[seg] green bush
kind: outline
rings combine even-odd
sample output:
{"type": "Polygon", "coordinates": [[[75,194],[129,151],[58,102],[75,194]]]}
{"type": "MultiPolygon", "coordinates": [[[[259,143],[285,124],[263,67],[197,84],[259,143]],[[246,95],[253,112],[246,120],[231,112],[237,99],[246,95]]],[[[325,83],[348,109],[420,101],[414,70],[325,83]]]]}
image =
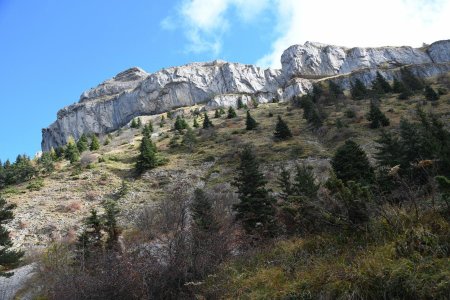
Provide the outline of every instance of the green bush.
{"type": "Polygon", "coordinates": [[[31,191],[37,191],[41,190],[44,186],[44,182],[43,179],[38,179],[31,181],[27,186],[26,188],[31,191]]]}

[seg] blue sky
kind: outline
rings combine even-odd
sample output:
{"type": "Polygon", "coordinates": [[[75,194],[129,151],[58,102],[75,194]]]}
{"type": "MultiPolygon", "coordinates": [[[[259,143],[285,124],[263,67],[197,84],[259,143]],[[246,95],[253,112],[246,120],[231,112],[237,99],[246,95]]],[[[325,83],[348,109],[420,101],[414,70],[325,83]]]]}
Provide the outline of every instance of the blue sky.
{"type": "Polygon", "coordinates": [[[41,128],[46,127],[56,119],[56,113],[60,108],[78,101],[80,93],[132,66],[138,66],[151,73],[165,67],[184,64],[195,61],[209,61],[217,58],[235,62],[254,63],[263,66],[279,67],[279,58],[283,50],[294,43],[303,43],[308,40],[350,46],[407,45],[419,46],[424,42],[430,43],[436,40],[449,38],[450,0],[388,0],[372,1],[350,0],[334,1],[314,0],[183,0],[163,1],[141,0],[0,0],[0,160],[13,159],[19,154],[33,155],[40,150],[41,128]]]}

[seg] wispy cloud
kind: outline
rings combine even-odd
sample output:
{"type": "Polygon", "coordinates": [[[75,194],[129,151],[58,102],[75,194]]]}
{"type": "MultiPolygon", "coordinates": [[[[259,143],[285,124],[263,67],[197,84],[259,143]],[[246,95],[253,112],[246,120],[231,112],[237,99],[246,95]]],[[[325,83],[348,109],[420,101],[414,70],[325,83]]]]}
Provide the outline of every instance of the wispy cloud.
{"type": "Polygon", "coordinates": [[[161,23],[162,28],[168,30],[172,30],[178,27],[183,29],[185,35],[189,42],[186,48],[189,52],[210,52],[216,55],[220,52],[222,45],[222,40],[223,36],[230,27],[230,22],[227,17],[227,12],[235,8],[237,12],[237,17],[244,22],[250,22],[267,7],[269,0],[183,0],[176,9],[177,19],[179,18],[180,22],[174,22],[175,18],[171,16],[164,19],[161,23]]]}
{"type": "Polygon", "coordinates": [[[307,40],[346,46],[366,46],[407,45],[420,46],[422,42],[429,43],[436,40],[450,38],[448,28],[450,28],[450,0],[380,0],[376,1],[360,0],[343,0],[339,1],[317,0],[182,0],[177,9],[177,17],[181,22],[175,25],[174,18],[170,17],[164,20],[161,25],[164,29],[182,28],[189,42],[185,49],[191,52],[209,52],[215,55],[220,53],[222,46],[224,34],[229,30],[234,19],[238,18],[243,24],[252,22],[263,13],[268,13],[268,9],[275,13],[275,27],[271,29],[276,37],[270,46],[270,51],[256,62],[259,66],[280,68],[280,55],[289,46],[295,44],[302,44],[307,40]],[[237,13],[235,15],[229,14],[230,10],[237,13]]]}

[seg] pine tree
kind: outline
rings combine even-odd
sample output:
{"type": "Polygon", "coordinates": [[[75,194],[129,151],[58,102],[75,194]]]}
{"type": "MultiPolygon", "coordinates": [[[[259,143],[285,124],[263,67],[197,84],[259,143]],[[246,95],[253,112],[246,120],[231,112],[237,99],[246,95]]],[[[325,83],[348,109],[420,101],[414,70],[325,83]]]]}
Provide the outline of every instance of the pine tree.
{"type": "Polygon", "coordinates": [[[424,95],[428,101],[435,101],[439,99],[439,96],[431,86],[427,85],[425,87],[424,95]]]}
{"type": "Polygon", "coordinates": [[[119,229],[117,223],[117,216],[119,212],[119,210],[117,206],[117,203],[113,200],[107,200],[103,205],[105,211],[104,220],[104,228],[108,235],[107,246],[111,247],[116,243],[119,236],[119,229]]]}
{"type": "Polygon", "coordinates": [[[141,118],[137,118],[137,125],[136,123],[137,127],[135,128],[141,128],[142,124],[141,118]]]}
{"type": "Polygon", "coordinates": [[[275,231],[275,216],[274,199],[270,196],[266,186],[267,181],[265,180],[263,175],[259,170],[259,163],[250,146],[246,146],[240,155],[240,164],[237,171],[237,176],[232,184],[238,188],[239,203],[234,205],[237,220],[241,221],[246,232],[250,234],[255,234],[266,237],[273,236],[275,231]]]}
{"type": "Polygon", "coordinates": [[[220,118],[220,114],[218,110],[216,108],[214,117],[216,118],[220,118]]]}
{"type": "Polygon", "coordinates": [[[229,119],[234,118],[237,116],[236,112],[232,106],[230,106],[228,110],[227,118],[229,119]]]}
{"type": "Polygon", "coordinates": [[[0,277],[9,277],[14,274],[11,272],[5,272],[9,269],[13,268],[17,265],[24,254],[22,251],[14,250],[10,250],[13,245],[8,232],[7,228],[3,225],[13,219],[13,214],[12,210],[15,208],[15,204],[7,204],[5,199],[0,196],[0,277]]]}
{"type": "Polygon", "coordinates": [[[54,157],[53,157],[51,152],[44,152],[38,161],[40,166],[43,168],[43,172],[48,174],[54,171],[55,168],[54,163],[54,157]]]}
{"type": "Polygon", "coordinates": [[[218,231],[219,225],[216,220],[214,216],[212,205],[210,200],[202,189],[197,188],[194,192],[194,197],[191,206],[191,214],[193,222],[195,228],[200,230],[204,232],[218,231]]]}
{"type": "Polygon", "coordinates": [[[282,200],[286,201],[290,195],[291,196],[293,193],[293,189],[291,181],[291,176],[290,172],[283,167],[282,166],[280,174],[277,180],[278,186],[280,187],[281,191],[280,196],[282,200]]]}
{"type": "Polygon", "coordinates": [[[334,171],[337,177],[345,182],[350,181],[354,181],[359,182],[364,184],[368,184],[372,182],[374,178],[374,172],[367,157],[365,152],[362,150],[358,144],[351,140],[347,140],[344,145],[340,146],[337,150],[333,158],[331,163],[334,171]]]}
{"type": "Polygon", "coordinates": [[[77,146],[75,143],[74,139],[71,137],[69,137],[68,142],[65,149],[64,153],[67,160],[68,159],[72,164],[80,159],[80,154],[77,146]]]}
{"type": "Polygon", "coordinates": [[[402,163],[401,156],[402,158],[402,153],[401,146],[400,142],[398,138],[392,134],[383,130],[380,137],[376,140],[375,140],[378,146],[376,146],[377,152],[375,155],[379,166],[388,167],[393,167],[402,163]]]}
{"type": "Polygon", "coordinates": [[[62,159],[62,158],[66,157],[65,154],[65,149],[66,151],[65,147],[61,146],[60,146],[55,149],[55,152],[58,159],[62,159]]]}
{"type": "Polygon", "coordinates": [[[158,166],[157,150],[155,145],[148,136],[143,136],[142,141],[140,147],[140,153],[137,160],[136,164],[136,168],[139,173],[141,173],[145,171],[146,170],[156,168],[154,167],[158,166]]]}
{"type": "Polygon", "coordinates": [[[182,132],[182,130],[186,129],[188,125],[185,120],[185,119],[180,116],[177,116],[176,119],[174,126],[175,130],[182,132]]]}
{"type": "Polygon", "coordinates": [[[152,120],[149,120],[147,124],[148,129],[152,134],[154,131],[152,120]]]}
{"type": "Polygon", "coordinates": [[[372,85],[372,91],[376,94],[384,94],[389,93],[393,90],[392,89],[390,85],[381,74],[377,71],[376,74],[376,78],[373,80],[372,85]]]}
{"type": "Polygon", "coordinates": [[[325,93],[324,90],[320,84],[315,84],[317,83],[313,84],[313,87],[311,95],[313,102],[317,103],[320,99],[325,93]]]}
{"type": "Polygon", "coordinates": [[[90,151],[94,151],[99,150],[100,146],[99,140],[98,139],[96,135],[92,135],[92,137],[90,147],[90,151]]]}
{"type": "Polygon", "coordinates": [[[50,151],[49,152],[51,157],[53,161],[56,161],[58,158],[58,156],[54,148],[55,147],[51,147],[50,151]]]}
{"type": "Polygon", "coordinates": [[[292,188],[294,195],[306,197],[311,199],[316,197],[319,186],[315,184],[315,178],[311,168],[307,167],[303,165],[296,167],[296,173],[294,178],[294,182],[292,188]]]}
{"type": "Polygon", "coordinates": [[[150,127],[151,123],[150,124],[144,125],[144,127],[142,131],[143,136],[146,136],[147,138],[151,138],[152,128],[150,127]]]}
{"type": "Polygon", "coordinates": [[[370,128],[376,128],[388,126],[390,124],[389,120],[385,115],[374,102],[375,101],[371,101],[370,106],[370,110],[367,116],[367,120],[371,121],[370,126],[370,128]]]}
{"type": "Polygon", "coordinates": [[[318,128],[322,126],[322,118],[315,103],[312,101],[312,97],[309,95],[305,95],[300,98],[299,102],[299,106],[303,109],[303,118],[305,119],[316,128],[318,128]]]}
{"type": "Polygon", "coordinates": [[[138,124],[135,118],[133,118],[131,123],[130,126],[132,128],[138,128],[138,124]]]}
{"type": "Polygon", "coordinates": [[[192,152],[194,150],[195,146],[197,143],[197,139],[195,134],[193,130],[189,127],[188,128],[182,139],[181,144],[185,147],[190,151],[192,152]]]}
{"type": "MultiPolygon", "coordinates": [[[[362,186],[360,183],[352,181],[343,182],[343,180],[339,179],[333,176],[324,184],[333,197],[345,207],[345,216],[344,220],[347,221],[349,226],[356,227],[370,220],[367,206],[367,202],[371,201],[369,190],[366,186],[362,186]]],[[[337,216],[339,222],[343,222],[341,214],[337,216]]]]}
{"type": "Polygon", "coordinates": [[[87,150],[88,150],[89,146],[88,139],[86,135],[84,134],[83,133],[77,143],[77,147],[80,154],[81,153],[87,150]]]}
{"type": "Polygon", "coordinates": [[[402,168],[409,168],[411,164],[415,163],[422,159],[426,159],[430,157],[429,148],[424,144],[423,135],[418,125],[412,123],[405,119],[400,119],[400,134],[401,138],[402,150],[402,158],[401,162],[402,168]]]}
{"type": "Polygon", "coordinates": [[[76,243],[77,251],[77,257],[81,261],[83,268],[86,259],[90,258],[92,252],[97,252],[101,249],[102,241],[101,239],[102,235],[102,224],[98,214],[97,210],[91,209],[89,217],[87,217],[84,223],[84,229],[78,237],[77,244],[76,243]]]}
{"type": "Polygon", "coordinates": [[[163,114],[161,117],[160,124],[161,129],[164,125],[166,121],[165,122],[165,118],[163,114]]]}
{"type": "Polygon", "coordinates": [[[193,121],[193,127],[195,128],[199,128],[199,123],[198,125],[197,117],[195,117],[193,121]]]}
{"type": "Polygon", "coordinates": [[[329,83],[329,90],[330,96],[334,97],[332,98],[337,98],[344,95],[342,88],[337,84],[330,80],[329,83]]]}
{"type": "Polygon", "coordinates": [[[250,111],[247,111],[246,120],[246,130],[252,130],[256,129],[257,125],[258,125],[254,118],[250,115],[250,111]]]}
{"type": "Polygon", "coordinates": [[[423,89],[424,87],[424,85],[422,81],[413,74],[410,70],[406,68],[402,68],[400,71],[401,73],[403,83],[411,90],[414,91],[418,91],[423,89]]]}
{"type": "Polygon", "coordinates": [[[219,112],[221,116],[225,114],[225,111],[223,107],[220,107],[219,110],[219,112]]]}
{"type": "Polygon", "coordinates": [[[358,79],[356,79],[354,83],[351,83],[351,94],[353,99],[358,100],[364,99],[369,93],[367,89],[362,81],[358,79]]]}
{"type": "Polygon", "coordinates": [[[239,98],[237,102],[237,109],[241,109],[245,107],[244,106],[243,102],[241,98],[239,98]]]}
{"type": "Polygon", "coordinates": [[[402,82],[400,81],[396,78],[394,78],[393,83],[393,88],[392,88],[394,93],[401,93],[404,89],[405,88],[402,82]]]}
{"type": "Polygon", "coordinates": [[[274,134],[275,138],[279,140],[284,140],[288,139],[292,137],[292,134],[288,126],[285,122],[281,117],[282,116],[278,116],[278,120],[276,126],[274,134]]]}
{"type": "Polygon", "coordinates": [[[212,128],[213,126],[213,125],[208,116],[207,113],[204,113],[203,127],[202,125],[203,129],[205,129],[212,128]]]}

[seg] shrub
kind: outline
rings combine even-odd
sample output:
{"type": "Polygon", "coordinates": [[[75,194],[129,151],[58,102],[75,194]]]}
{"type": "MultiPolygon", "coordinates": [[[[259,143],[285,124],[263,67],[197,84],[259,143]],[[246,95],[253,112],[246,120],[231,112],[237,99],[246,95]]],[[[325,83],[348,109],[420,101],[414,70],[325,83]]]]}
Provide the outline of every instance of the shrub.
{"type": "Polygon", "coordinates": [[[45,185],[43,179],[36,179],[28,184],[26,188],[31,191],[37,191],[41,190],[44,186],[45,185]]]}

